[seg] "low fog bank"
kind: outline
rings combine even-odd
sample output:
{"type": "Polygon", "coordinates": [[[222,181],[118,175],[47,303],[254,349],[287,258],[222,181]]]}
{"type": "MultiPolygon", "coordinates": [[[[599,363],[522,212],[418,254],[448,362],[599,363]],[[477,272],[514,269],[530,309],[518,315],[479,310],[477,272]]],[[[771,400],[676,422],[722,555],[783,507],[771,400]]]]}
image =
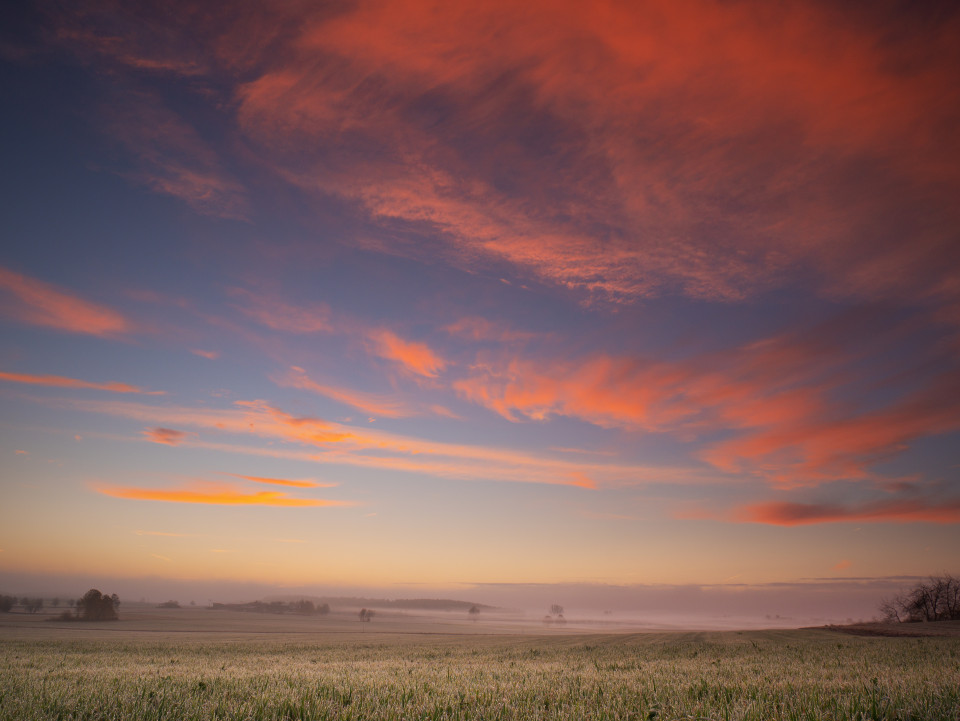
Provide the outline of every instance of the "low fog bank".
{"type": "Polygon", "coordinates": [[[553,604],[561,605],[566,626],[588,625],[618,630],[630,628],[691,629],[722,629],[772,627],[794,627],[865,620],[877,617],[880,600],[913,585],[918,577],[827,579],[803,579],[793,582],[756,585],[636,585],[622,586],[590,584],[465,584],[443,587],[411,586],[371,587],[296,586],[291,587],[232,581],[109,577],[93,575],[49,576],[0,572],[0,593],[18,596],[77,598],[90,588],[120,595],[121,600],[157,603],[173,599],[183,604],[237,603],[259,600],[278,595],[333,598],[351,597],[373,599],[449,599],[497,607],[496,611],[484,609],[483,617],[513,618],[523,622],[543,622],[553,604]]]}

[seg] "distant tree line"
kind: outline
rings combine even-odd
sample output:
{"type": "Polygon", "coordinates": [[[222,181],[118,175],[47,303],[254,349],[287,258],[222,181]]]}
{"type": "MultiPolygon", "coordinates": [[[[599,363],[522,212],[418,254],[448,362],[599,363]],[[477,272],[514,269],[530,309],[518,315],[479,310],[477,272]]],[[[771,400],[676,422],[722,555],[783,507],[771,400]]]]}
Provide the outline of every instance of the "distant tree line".
{"type": "Polygon", "coordinates": [[[915,585],[912,589],[881,602],[880,610],[885,620],[892,622],[924,622],[944,620],[960,620],[960,578],[947,574],[932,577],[915,585]]]}
{"type": "MultiPolygon", "coordinates": [[[[79,600],[69,600],[68,605],[76,611],[65,610],[58,616],[58,620],[100,621],[117,619],[117,611],[120,605],[120,600],[116,594],[108,596],[95,589],[91,589],[79,600]]],[[[5,613],[12,611],[15,606],[20,605],[26,613],[34,614],[44,609],[44,600],[40,598],[23,597],[19,599],[14,596],[0,595],[0,612],[5,613]]],[[[50,605],[55,608],[59,607],[61,602],[60,598],[51,599],[50,605]]]]}
{"type": "Polygon", "coordinates": [[[70,605],[75,607],[75,614],[68,610],[59,615],[59,620],[76,621],[109,621],[118,620],[118,611],[120,604],[120,600],[117,594],[107,595],[96,589],[90,589],[83,597],[70,605]]]}
{"type": "Polygon", "coordinates": [[[215,610],[234,610],[280,614],[293,613],[301,615],[327,615],[330,611],[330,606],[326,603],[315,604],[311,601],[306,599],[286,603],[281,601],[264,602],[260,601],[238,604],[213,603],[211,608],[215,610]]]}
{"type": "Polygon", "coordinates": [[[18,605],[22,607],[27,613],[33,614],[43,609],[44,603],[43,598],[32,598],[26,597],[18,598],[14,596],[0,595],[0,612],[6,613],[11,612],[14,607],[18,605]]]}

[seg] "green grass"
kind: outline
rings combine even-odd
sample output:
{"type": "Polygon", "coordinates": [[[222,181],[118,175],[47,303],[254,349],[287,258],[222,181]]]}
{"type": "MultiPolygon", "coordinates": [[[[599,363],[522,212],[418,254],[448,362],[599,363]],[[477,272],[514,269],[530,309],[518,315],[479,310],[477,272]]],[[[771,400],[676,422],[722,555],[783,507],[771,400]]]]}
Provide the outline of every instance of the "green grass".
{"type": "Polygon", "coordinates": [[[812,631],[526,637],[508,636],[373,637],[336,642],[221,641],[41,640],[0,641],[0,719],[129,719],[134,720],[253,719],[705,719],[960,719],[960,640],[953,638],[862,638],[812,631]]]}

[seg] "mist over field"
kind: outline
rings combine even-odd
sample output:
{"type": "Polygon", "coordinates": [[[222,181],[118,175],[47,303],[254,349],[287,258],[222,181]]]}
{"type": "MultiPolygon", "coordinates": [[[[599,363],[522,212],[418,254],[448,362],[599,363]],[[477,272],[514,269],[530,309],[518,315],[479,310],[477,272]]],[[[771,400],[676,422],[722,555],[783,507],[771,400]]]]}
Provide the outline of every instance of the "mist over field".
{"type": "Polygon", "coordinates": [[[26,574],[0,574],[0,591],[18,595],[69,598],[79,596],[90,586],[119,595],[122,600],[155,603],[173,599],[185,606],[192,601],[201,607],[216,603],[242,603],[258,600],[306,598],[327,598],[335,609],[339,599],[446,599],[496,606],[496,616],[540,621],[552,604],[562,604],[568,623],[603,624],[607,626],[722,629],[727,628],[796,627],[872,619],[879,616],[878,607],[881,599],[895,595],[917,579],[911,577],[845,580],[812,579],[804,582],[751,585],[700,586],[696,585],[654,586],[623,586],[588,584],[465,584],[451,587],[407,586],[379,587],[280,587],[245,582],[178,580],[155,578],[130,579],[89,576],[38,576],[26,574]]]}

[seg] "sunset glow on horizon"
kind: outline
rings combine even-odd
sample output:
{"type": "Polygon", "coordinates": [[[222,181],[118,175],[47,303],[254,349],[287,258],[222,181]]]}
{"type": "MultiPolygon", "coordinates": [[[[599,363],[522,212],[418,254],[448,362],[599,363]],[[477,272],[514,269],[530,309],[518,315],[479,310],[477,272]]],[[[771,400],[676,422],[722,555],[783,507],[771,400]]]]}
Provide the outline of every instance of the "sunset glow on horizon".
{"type": "Polygon", "coordinates": [[[218,3],[93,0],[68,9],[40,0],[8,14],[0,39],[4,89],[4,239],[0,265],[2,436],[0,440],[0,574],[227,580],[303,588],[466,589],[508,584],[724,586],[883,579],[960,571],[960,133],[960,13],[939,4],[654,0],[647,2],[432,2],[218,3]]]}

